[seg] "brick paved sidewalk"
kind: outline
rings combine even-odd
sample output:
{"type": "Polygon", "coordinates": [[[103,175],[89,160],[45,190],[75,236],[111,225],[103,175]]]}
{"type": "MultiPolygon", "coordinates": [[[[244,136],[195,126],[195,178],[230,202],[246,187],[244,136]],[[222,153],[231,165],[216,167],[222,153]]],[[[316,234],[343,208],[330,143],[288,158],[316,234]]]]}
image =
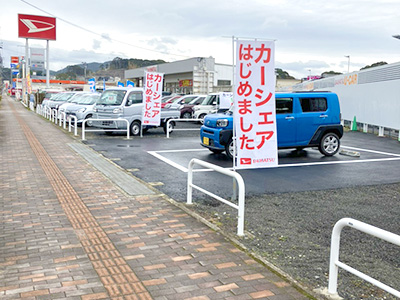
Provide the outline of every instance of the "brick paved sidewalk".
{"type": "Polygon", "coordinates": [[[290,285],[239,250],[221,236],[164,199],[164,195],[158,193],[133,196],[129,196],[67,145],[73,143],[79,143],[55,126],[8,97],[2,96],[0,115],[0,299],[7,299],[218,299],[308,299],[290,285]]]}

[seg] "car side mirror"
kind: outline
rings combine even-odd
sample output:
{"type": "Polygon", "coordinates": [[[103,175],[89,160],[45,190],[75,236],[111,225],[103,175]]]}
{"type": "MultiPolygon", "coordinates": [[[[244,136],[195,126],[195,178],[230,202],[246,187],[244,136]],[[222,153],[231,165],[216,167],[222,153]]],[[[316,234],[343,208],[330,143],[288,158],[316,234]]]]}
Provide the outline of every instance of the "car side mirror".
{"type": "Polygon", "coordinates": [[[128,100],[127,102],[127,106],[131,106],[132,104],[132,100],[128,100]]]}

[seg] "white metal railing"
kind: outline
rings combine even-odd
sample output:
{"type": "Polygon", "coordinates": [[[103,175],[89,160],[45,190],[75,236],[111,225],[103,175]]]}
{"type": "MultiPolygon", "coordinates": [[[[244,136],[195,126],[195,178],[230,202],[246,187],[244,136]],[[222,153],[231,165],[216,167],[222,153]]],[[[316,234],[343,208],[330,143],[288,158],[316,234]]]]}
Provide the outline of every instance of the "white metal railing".
{"type": "Polygon", "coordinates": [[[51,121],[57,124],[58,110],[56,109],[51,109],[51,121]]]}
{"type": "MultiPolygon", "coordinates": [[[[188,122],[194,121],[196,122],[200,122],[204,119],[169,119],[166,124],[166,129],[167,127],[166,133],[166,137],[169,138],[170,129],[169,131],[168,129],[170,125],[170,122],[180,121],[185,122],[183,121],[188,122]]],[[[175,131],[185,131],[196,130],[200,130],[197,128],[188,128],[178,129],[174,128],[175,131]]]]}
{"type": "Polygon", "coordinates": [[[337,295],[337,288],[338,268],[340,267],[345,270],[376,286],[397,297],[400,297],[400,292],[385,284],[339,261],[340,236],[342,229],[346,226],[356,229],[360,231],[394,244],[400,247],[400,236],[365,223],[349,218],[343,218],[336,223],[332,231],[331,248],[330,257],[329,276],[328,293],[332,295],[337,295]]]}
{"type": "Polygon", "coordinates": [[[51,119],[51,115],[52,111],[51,113],[51,108],[48,106],[44,106],[44,117],[50,120],[51,119]]]}
{"type": "Polygon", "coordinates": [[[129,121],[125,119],[94,119],[91,118],[83,120],[82,125],[82,140],[85,140],[85,132],[106,132],[104,131],[112,132],[116,132],[114,131],[121,132],[127,132],[127,139],[131,138],[130,137],[130,134],[129,121]],[[89,130],[85,128],[86,124],[87,121],[121,121],[126,122],[126,129],[93,129],[89,130]]]}
{"type": "Polygon", "coordinates": [[[72,122],[73,119],[74,121],[74,135],[76,136],[78,135],[77,130],[78,129],[77,122],[77,117],[72,115],[71,114],[68,118],[69,124],[69,132],[71,132],[72,122]]]}
{"type": "Polygon", "coordinates": [[[64,124],[64,128],[65,130],[66,118],[66,113],[64,112],[59,112],[58,115],[58,123],[61,128],[62,124],[64,124]]]}
{"type": "Polygon", "coordinates": [[[245,202],[245,185],[242,177],[238,173],[221,167],[207,162],[196,159],[192,159],[189,164],[188,169],[187,195],[187,204],[193,204],[192,199],[192,193],[194,188],[234,208],[238,210],[238,215],[237,236],[244,236],[244,224],[245,202]],[[193,167],[195,164],[211,169],[220,173],[231,177],[235,179],[237,183],[238,187],[238,203],[237,205],[214,194],[200,187],[193,184],[193,167]]]}

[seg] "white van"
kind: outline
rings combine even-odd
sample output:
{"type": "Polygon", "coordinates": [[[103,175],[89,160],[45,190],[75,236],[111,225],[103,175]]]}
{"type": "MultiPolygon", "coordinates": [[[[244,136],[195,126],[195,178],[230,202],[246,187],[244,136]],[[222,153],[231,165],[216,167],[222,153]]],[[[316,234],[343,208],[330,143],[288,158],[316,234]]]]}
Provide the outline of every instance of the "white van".
{"type": "MultiPolygon", "coordinates": [[[[143,89],[135,87],[117,87],[106,89],[93,107],[93,119],[116,119],[120,118],[128,121],[131,135],[136,136],[140,134],[142,118],[143,100],[143,89]]],[[[92,126],[107,129],[106,134],[110,134],[113,132],[109,129],[126,129],[126,122],[120,121],[97,121],[93,120],[92,126]]],[[[179,110],[161,110],[161,125],[166,133],[167,131],[166,124],[169,119],[179,118],[180,113],[179,110]]],[[[156,126],[143,125],[143,132],[156,126]]],[[[175,123],[170,121],[169,133],[173,130],[175,123]]]]}

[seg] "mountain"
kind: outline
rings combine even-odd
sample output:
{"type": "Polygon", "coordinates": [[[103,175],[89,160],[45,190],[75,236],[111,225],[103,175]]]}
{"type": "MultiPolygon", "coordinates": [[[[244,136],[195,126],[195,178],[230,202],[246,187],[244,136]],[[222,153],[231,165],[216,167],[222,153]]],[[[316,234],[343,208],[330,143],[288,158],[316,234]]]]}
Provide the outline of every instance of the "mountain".
{"type": "Polygon", "coordinates": [[[126,59],[115,57],[112,61],[108,61],[103,63],[94,62],[88,63],[83,63],[76,65],[71,65],[61,70],[53,72],[57,79],[65,80],[69,79],[74,80],[81,78],[92,76],[110,77],[123,77],[123,72],[124,70],[137,68],[155,65],[165,63],[165,61],[161,60],[152,60],[132,59],[134,58],[126,59]]]}

